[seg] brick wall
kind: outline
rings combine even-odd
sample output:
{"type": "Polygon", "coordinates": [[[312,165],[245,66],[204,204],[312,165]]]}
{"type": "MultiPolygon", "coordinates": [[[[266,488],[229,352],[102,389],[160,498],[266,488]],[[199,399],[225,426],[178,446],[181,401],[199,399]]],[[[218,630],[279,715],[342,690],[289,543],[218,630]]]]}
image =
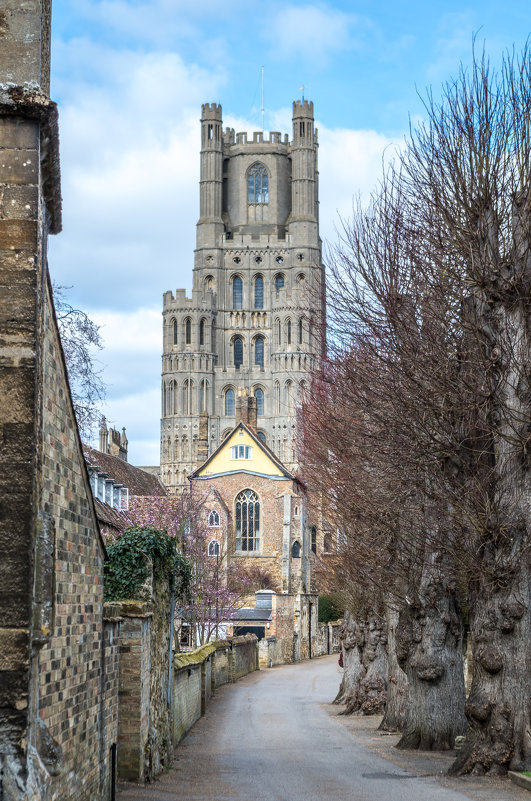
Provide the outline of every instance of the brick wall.
{"type": "Polygon", "coordinates": [[[118,746],[118,774],[120,778],[141,781],[145,776],[145,755],[149,732],[151,649],[151,613],[147,602],[125,602],[119,605],[122,622],[120,632],[118,746]]]}
{"type": "Polygon", "coordinates": [[[176,655],[174,661],[174,676],[172,690],[172,737],[174,746],[178,743],[205,711],[215,688],[248,674],[258,669],[258,640],[253,634],[240,637],[236,637],[229,641],[210,643],[189,653],[176,655]]]}

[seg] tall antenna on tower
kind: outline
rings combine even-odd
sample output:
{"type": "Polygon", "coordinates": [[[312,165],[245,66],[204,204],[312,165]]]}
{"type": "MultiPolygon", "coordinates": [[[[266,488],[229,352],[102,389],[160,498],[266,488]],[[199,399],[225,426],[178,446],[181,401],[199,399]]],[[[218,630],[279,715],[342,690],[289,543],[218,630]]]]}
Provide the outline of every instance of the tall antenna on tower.
{"type": "Polygon", "coordinates": [[[262,132],[264,132],[264,120],[265,116],[264,97],[264,65],[261,68],[261,104],[262,126],[262,132]]]}

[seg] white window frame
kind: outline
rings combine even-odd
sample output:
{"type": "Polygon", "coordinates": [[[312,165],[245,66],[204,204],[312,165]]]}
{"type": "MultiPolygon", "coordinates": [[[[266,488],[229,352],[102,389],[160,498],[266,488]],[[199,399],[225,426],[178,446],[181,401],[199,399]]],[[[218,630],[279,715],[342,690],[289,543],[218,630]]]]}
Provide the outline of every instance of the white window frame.
{"type": "Polygon", "coordinates": [[[252,446],[248,445],[239,444],[237,445],[231,446],[231,460],[250,460],[252,457],[252,446]]]}

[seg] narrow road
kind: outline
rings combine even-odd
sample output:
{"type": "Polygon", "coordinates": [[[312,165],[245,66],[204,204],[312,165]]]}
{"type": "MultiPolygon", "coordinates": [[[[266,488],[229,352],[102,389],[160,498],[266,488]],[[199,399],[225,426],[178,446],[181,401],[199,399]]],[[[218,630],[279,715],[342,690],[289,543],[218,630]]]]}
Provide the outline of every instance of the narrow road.
{"type": "Polygon", "coordinates": [[[522,801],[530,797],[507,780],[451,779],[439,774],[449,763],[448,756],[443,763],[431,755],[416,757],[411,761],[403,753],[395,760],[390,739],[375,732],[370,722],[368,735],[366,719],[337,718],[337,708],[330,705],[339,685],[340,673],[336,655],[307,662],[260,671],[218,690],[207,712],[177,748],[175,767],[153,784],[144,788],[128,785],[118,792],[118,801],[270,801],[433,801],[522,801]]]}

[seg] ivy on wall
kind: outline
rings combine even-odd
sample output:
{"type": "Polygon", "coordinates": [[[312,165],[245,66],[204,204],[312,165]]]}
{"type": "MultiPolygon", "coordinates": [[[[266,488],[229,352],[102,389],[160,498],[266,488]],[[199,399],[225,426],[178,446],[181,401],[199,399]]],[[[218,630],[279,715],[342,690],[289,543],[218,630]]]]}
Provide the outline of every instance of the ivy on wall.
{"type": "Polygon", "coordinates": [[[151,563],[155,579],[166,573],[171,587],[174,582],[180,597],[187,597],[191,580],[191,566],[186,558],[176,551],[176,539],[168,535],[166,531],[154,528],[133,526],[127,529],[111,544],[107,544],[107,560],[105,564],[104,585],[104,601],[138,600],[140,590],[148,577],[151,563]]]}

